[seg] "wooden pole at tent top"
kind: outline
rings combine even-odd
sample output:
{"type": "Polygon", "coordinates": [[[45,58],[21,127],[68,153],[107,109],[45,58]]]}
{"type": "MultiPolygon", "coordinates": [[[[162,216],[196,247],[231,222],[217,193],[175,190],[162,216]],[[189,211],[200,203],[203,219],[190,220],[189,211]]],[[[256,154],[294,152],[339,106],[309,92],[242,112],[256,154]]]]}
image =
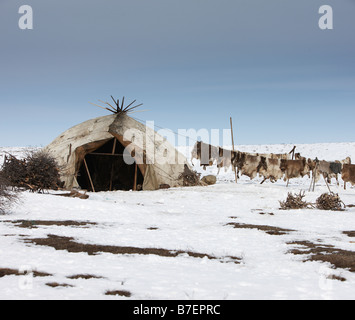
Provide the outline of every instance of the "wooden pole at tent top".
{"type": "MultiPolygon", "coordinates": [[[[230,117],[231,134],[232,143],[232,147],[233,153],[235,152],[234,141],[233,130],[232,117],[230,117]]],[[[235,176],[235,180],[237,184],[237,173],[236,168],[233,162],[232,167],[233,165],[233,169],[235,176]]]]}

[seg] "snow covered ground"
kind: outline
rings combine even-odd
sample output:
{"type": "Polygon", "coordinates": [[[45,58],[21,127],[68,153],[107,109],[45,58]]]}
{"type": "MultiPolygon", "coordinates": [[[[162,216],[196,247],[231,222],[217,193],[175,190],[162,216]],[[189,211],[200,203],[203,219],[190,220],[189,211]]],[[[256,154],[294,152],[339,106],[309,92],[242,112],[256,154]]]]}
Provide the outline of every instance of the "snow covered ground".
{"type": "MultiPolygon", "coordinates": [[[[279,200],[285,200],[288,192],[306,191],[306,200],[313,202],[327,189],[322,180],[317,184],[315,192],[308,192],[310,182],[308,178],[292,180],[287,189],[285,182],[259,184],[260,180],[251,181],[244,176],[235,184],[233,171],[220,172],[217,184],[209,187],[194,187],[142,192],[111,192],[89,193],[90,198],[86,200],[61,197],[54,194],[41,194],[23,193],[19,202],[0,218],[0,299],[355,299],[355,273],[343,268],[334,268],[330,263],[318,261],[304,261],[309,256],[290,254],[293,249],[306,249],[298,242],[328,245],[350,252],[355,252],[355,238],[343,231],[355,231],[355,208],[351,207],[342,212],[322,211],[314,209],[283,211],[279,209],[279,200]],[[73,245],[71,252],[62,248],[49,246],[45,240],[54,236],[73,245]],[[15,274],[1,276],[5,269],[30,272],[15,274]],[[99,246],[100,253],[88,254],[88,249],[99,246]],[[269,232],[275,226],[281,234],[269,232]],[[74,222],[94,223],[74,226],[74,222]],[[116,291],[117,295],[105,295],[109,291],[116,291]],[[38,277],[34,271],[47,274],[38,277]],[[70,221],[64,226],[57,222],[70,221]]],[[[350,156],[355,160],[355,143],[297,145],[296,151],[307,157],[329,160],[340,160],[350,156]]],[[[270,145],[266,146],[238,146],[239,150],[252,152],[269,153],[289,152],[294,145],[270,145]]],[[[347,191],[333,183],[331,187],[346,204],[355,204],[355,188],[348,186],[347,191]]],[[[218,172],[216,168],[209,168],[205,171],[196,165],[195,169],[204,175],[218,172]]],[[[1,148],[0,153],[16,151],[18,157],[23,149],[1,148]]]]}

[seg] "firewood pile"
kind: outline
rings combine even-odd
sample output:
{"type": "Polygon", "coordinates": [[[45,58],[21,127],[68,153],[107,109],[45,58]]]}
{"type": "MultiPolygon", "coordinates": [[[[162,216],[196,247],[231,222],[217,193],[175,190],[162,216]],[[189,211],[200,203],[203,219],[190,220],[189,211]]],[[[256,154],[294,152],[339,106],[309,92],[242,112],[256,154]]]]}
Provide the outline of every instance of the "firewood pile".
{"type": "Polygon", "coordinates": [[[299,194],[295,194],[289,193],[288,194],[286,201],[279,201],[281,210],[304,209],[314,209],[325,210],[340,211],[344,211],[346,207],[345,203],[340,199],[339,195],[332,192],[330,193],[325,193],[316,199],[316,203],[311,203],[304,200],[305,192],[300,192],[299,194]]]}
{"type": "Polygon", "coordinates": [[[281,210],[304,209],[307,208],[314,208],[314,206],[310,203],[304,200],[305,194],[305,192],[300,192],[299,194],[295,194],[289,193],[288,194],[286,201],[279,201],[281,210]]]}
{"type": "Polygon", "coordinates": [[[180,174],[178,178],[179,180],[182,179],[183,181],[183,185],[186,186],[196,186],[201,185],[200,178],[200,174],[196,172],[191,170],[186,164],[184,167],[184,171],[180,174]]]}
{"type": "Polygon", "coordinates": [[[59,168],[54,158],[42,151],[29,153],[25,159],[18,159],[10,154],[6,155],[3,167],[2,166],[1,175],[9,184],[13,188],[29,190],[33,192],[42,192],[45,190],[58,190],[61,184],[60,179],[59,168]]]}
{"type": "Polygon", "coordinates": [[[342,211],[343,211],[346,206],[342,200],[340,198],[338,194],[332,193],[323,193],[316,201],[316,205],[317,209],[323,210],[342,211]]]}
{"type": "Polygon", "coordinates": [[[19,188],[23,186],[28,180],[27,173],[26,161],[23,159],[18,159],[10,154],[9,154],[5,156],[5,159],[3,167],[1,171],[2,180],[7,181],[7,185],[12,187],[19,188]]]}

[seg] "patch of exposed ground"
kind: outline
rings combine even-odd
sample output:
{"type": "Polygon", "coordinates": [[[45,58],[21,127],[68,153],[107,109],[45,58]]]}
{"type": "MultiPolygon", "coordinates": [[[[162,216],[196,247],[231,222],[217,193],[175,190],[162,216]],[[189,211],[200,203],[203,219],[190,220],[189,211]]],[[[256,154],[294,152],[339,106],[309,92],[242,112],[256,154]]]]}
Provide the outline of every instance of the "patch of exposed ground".
{"type": "Polygon", "coordinates": [[[70,220],[62,221],[55,221],[35,220],[15,220],[13,221],[7,220],[3,222],[10,222],[14,224],[18,227],[25,228],[36,228],[39,226],[67,226],[82,227],[92,225],[97,225],[97,223],[85,221],[74,221],[70,220]]]}
{"type": "Polygon", "coordinates": [[[74,253],[86,253],[89,255],[95,255],[101,253],[122,254],[131,254],[154,255],[165,257],[176,257],[183,254],[196,258],[207,258],[213,260],[218,260],[222,262],[233,262],[237,264],[241,263],[241,258],[232,256],[218,257],[203,253],[198,253],[190,251],[176,250],[172,250],[157,248],[146,248],[119,246],[85,244],[74,241],[74,238],[68,237],[63,237],[55,235],[48,235],[47,238],[28,238],[24,240],[28,243],[32,243],[38,245],[54,247],[57,250],[65,250],[74,253]]]}
{"type": "Polygon", "coordinates": [[[73,285],[62,283],[52,282],[50,283],[46,283],[46,285],[52,287],[52,288],[61,287],[74,287],[73,285]]]}
{"type": "Polygon", "coordinates": [[[86,274],[76,274],[78,275],[67,276],[68,279],[87,279],[85,280],[92,279],[103,279],[103,277],[94,275],[86,274]]]}
{"type": "Polygon", "coordinates": [[[261,215],[268,215],[273,216],[274,214],[275,213],[269,212],[264,211],[266,210],[260,209],[251,209],[252,212],[255,212],[261,215]]]}
{"type": "Polygon", "coordinates": [[[107,291],[106,290],[105,295],[117,295],[127,297],[131,297],[131,293],[129,291],[121,290],[116,290],[112,291],[107,291]]]}
{"type": "MultiPolygon", "coordinates": [[[[19,270],[7,268],[0,268],[0,278],[5,277],[3,276],[8,276],[12,275],[21,276],[28,274],[28,272],[20,272],[19,270]]],[[[32,275],[35,277],[44,277],[51,276],[53,275],[48,273],[36,271],[31,271],[32,275]]]]}
{"type": "Polygon", "coordinates": [[[263,231],[271,235],[284,235],[289,233],[290,232],[295,231],[290,229],[285,229],[277,227],[269,226],[265,225],[261,225],[245,224],[232,222],[227,224],[233,226],[234,228],[249,229],[255,229],[263,231]]]}
{"type": "Polygon", "coordinates": [[[355,252],[341,249],[335,247],[331,245],[320,244],[314,243],[307,241],[295,241],[291,242],[286,243],[294,246],[301,246],[301,248],[294,248],[288,252],[297,255],[308,255],[303,261],[316,261],[327,262],[331,264],[336,268],[340,268],[347,269],[352,272],[355,272],[355,252]]]}
{"type": "Polygon", "coordinates": [[[337,280],[342,282],[346,281],[346,278],[340,276],[334,275],[329,275],[325,278],[332,280],[337,280]]]}
{"type": "Polygon", "coordinates": [[[343,234],[345,234],[349,237],[355,237],[355,231],[343,231],[343,234]]]}

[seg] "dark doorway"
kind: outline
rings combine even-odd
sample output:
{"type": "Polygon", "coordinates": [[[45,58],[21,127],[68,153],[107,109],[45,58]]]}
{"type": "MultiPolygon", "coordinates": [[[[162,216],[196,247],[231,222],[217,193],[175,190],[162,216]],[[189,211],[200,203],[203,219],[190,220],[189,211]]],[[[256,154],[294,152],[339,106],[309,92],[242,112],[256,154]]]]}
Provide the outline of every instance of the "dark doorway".
{"type": "Polygon", "coordinates": [[[86,155],[84,160],[80,168],[77,178],[78,183],[82,189],[99,192],[97,191],[132,190],[140,190],[144,179],[138,166],[134,162],[132,165],[126,164],[123,158],[124,148],[116,139],[112,139],[93,152],[86,155]]]}

